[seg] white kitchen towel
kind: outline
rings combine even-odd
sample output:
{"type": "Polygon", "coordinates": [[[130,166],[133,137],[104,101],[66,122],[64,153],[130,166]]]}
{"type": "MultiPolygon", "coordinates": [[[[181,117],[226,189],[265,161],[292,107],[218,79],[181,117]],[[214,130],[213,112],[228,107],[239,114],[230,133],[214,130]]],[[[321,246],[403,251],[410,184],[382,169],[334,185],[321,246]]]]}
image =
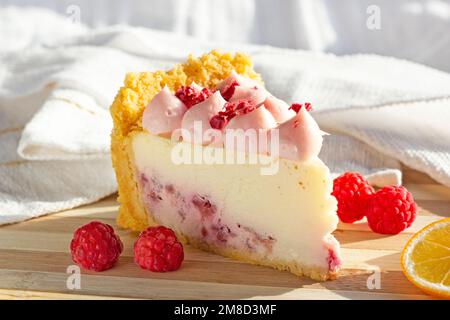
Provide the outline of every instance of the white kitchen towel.
{"type": "MultiPolygon", "coordinates": [[[[126,72],[168,68],[174,63],[183,61],[189,53],[198,55],[213,48],[246,52],[253,57],[256,70],[262,74],[269,92],[289,102],[313,102],[314,115],[323,129],[333,134],[326,137],[321,156],[335,175],[348,170],[361,171],[376,185],[401,183],[400,162],[427,173],[441,183],[450,186],[450,133],[448,124],[450,117],[450,75],[427,67],[391,58],[370,55],[338,56],[266,47],[234,44],[211,43],[173,34],[129,27],[115,27],[93,30],[72,27],[65,37],[49,35],[37,41],[34,36],[27,35],[33,42],[18,51],[7,45],[0,51],[0,224],[14,222],[92,202],[116,191],[114,175],[109,158],[109,138],[111,123],[108,108],[122,82],[126,72]]],[[[10,18],[8,28],[0,27],[0,39],[13,39],[15,21],[24,33],[20,20],[35,21],[45,24],[64,23],[57,16],[40,19],[41,10],[20,11],[0,9],[0,24],[4,14],[10,18]]]]}

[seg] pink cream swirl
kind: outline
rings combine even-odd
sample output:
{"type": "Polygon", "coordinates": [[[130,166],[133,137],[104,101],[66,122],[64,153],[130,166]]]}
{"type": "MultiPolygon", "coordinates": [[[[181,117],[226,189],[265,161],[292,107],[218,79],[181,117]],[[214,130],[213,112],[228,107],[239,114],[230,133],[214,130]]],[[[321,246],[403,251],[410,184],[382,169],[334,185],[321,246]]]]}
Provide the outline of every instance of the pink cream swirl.
{"type": "MultiPolygon", "coordinates": [[[[288,104],[270,94],[261,83],[233,72],[230,76],[218,85],[214,93],[188,108],[192,101],[182,101],[165,87],[153,99],[145,109],[142,120],[142,127],[153,134],[167,135],[179,129],[183,132],[182,136],[184,141],[206,145],[212,142],[207,131],[214,131],[214,137],[219,133],[225,137],[229,133],[237,130],[241,133],[251,129],[261,132],[269,137],[279,137],[279,157],[296,161],[306,161],[318,156],[322,145],[323,133],[311,115],[305,107],[290,108],[288,104]],[[239,109],[239,105],[245,105],[244,109],[239,109]],[[278,134],[274,134],[276,129],[278,134]]],[[[257,148],[259,153],[268,154],[270,149],[267,145],[257,148]]],[[[200,92],[202,88],[195,84],[191,84],[191,88],[196,92],[200,92]]],[[[225,143],[226,139],[221,139],[221,145],[226,147],[225,143]]]]}

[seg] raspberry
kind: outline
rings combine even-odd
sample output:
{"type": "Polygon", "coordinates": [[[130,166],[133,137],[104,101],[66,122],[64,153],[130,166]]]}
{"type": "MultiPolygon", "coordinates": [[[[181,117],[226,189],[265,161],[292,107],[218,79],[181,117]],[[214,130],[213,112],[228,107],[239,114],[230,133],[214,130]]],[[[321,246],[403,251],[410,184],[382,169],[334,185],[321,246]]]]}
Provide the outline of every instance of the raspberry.
{"type": "Polygon", "coordinates": [[[176,91],[175,96],[183,102],[188,109],[197,104],[203,101],[213,94],[213,93],[210,89],[204,88],[200,91],[195,89],[195,88],[188,86],[182,86],[181,88],[176,91]]]}
{"type": "Polygon", "coordinates": [[[102,271],[111,268],[118,259],[123,249],[123,245],[118,235],[115,234],[113,228],[109,225],[97,221],[93,221],[75,230],[73,239],[70,244],[70,248],[73,261],[79,265],[86,269],[97,271],[102,271]]]}
{"type": "Polygon", "coordinates": [[[333,180],[333,190],[332,195],[334,195],[338,202],[338,208],[337,213],[341,221],[347,223],[352,223],[361,219],[366,215],[369,197],[374,193],[373,187],[366,181],[364,177],[357,173],[353,172],[347,172],[333,180]]]}
{"type": "Polygon", "coordinates": [[[234,81],[227,86],[227,87],[222,90],[221,94],[224,99],[228,101],[230,100],[234,93],[235,89],[236,86],[240,86],[239,85],[237,81],[234,81]]]}
{"type": "Polygon", "coordinates": [[[309,103],[301,104],[297,103],[293,103],[290,107],[290,108],[288,109],[293,110],[297,113],[299,112],[302,107],[305,107],[306,111],[308,111],[308,112],[312,110],[312,105],[309,103]]]}
{"type": "Polygon", "coordinates": [[[231,118],[237,115],[241,115],[246,114],[255,110],[255,106],[251,101],[247,100],[239,100],[233,103],[229,102],[225,105],[225,106],[227,110],[229,117],[231,116],[231,118]]]}
{"type": "Polygon", "coordinates": [[[157,227],[150,227],[143,231],[134,245],[134,260],[141,268],[156,272],[161,272],[174,271],[179,269],[184,258],[184,254],[183,247],[176,237],[175,233],[170,229],[163,226],[159,226],[157,227]]]}
{"type": "Polygon", "coordinates": [[[228,102],[224,105],[224,109],[210,119],[210,123],[211,127],[217,129],[221,130],[231,119],[238,115],[243,115],[255,110],[255,106],[251,101],[247,100],[240,100],[233,102],[228,102]]]}
{"type": "Polygon", "coordinates": [[[416,216],[417,207],[411,194],[403,186],[386,186],[373,195],[369,201],[367,216],[369,227],[375,232],[383,234],[397,234],[411,226],[416,216]]]}
{"type": "Polygon", "coordinates": [[[228,122],[225,116],[217,114],[210,119],[210,123],[211,127],[215,129],[222,130],[223,128],[227,123],[228,122]]]}

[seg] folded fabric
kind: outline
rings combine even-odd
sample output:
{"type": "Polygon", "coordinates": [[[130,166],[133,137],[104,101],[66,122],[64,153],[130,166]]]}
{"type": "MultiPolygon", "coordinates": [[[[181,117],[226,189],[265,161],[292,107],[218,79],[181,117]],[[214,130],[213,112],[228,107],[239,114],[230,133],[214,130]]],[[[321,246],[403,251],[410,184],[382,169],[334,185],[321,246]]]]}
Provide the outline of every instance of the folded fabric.
{"type": "MultiPolygon", "coordinates": [[[[254,60],[256,70],[261,73],[269,92],[289,102],[311,102],[314,107],[314,116],[324,130],[332,134],[326,137],[321,156],[335,175],[350,170],[356,170],[368,176],[372,183],[379,185],[401,183],[400,161],[427,174],[450,187],[450,130],[444,121],[450,119],[450,75],[427,67],[391,58],[368,55],[345,56],[341,57],[316,53],[237,44],[209,43],[173,34],[129,27],[110,27],[102,29],[77,31],[63,39],[47,39],[45,43],[33,44],[21,51],[9,50],[0,55],[0,202],[0,224],[19,221],[44,214],[92,202],[116,191],[114,175],[109,158],[109,138],[111,123],[108,108],[123,80],[126,72],[166,69],[175,63],[184,60],[188,54],[198,55],[213,48],[247,52],[254,60]]],[[[35,19],[39,12],[29,11],[20,19],[35,19]]],[[[48,17],[43,23],[52,24],[53,20],[48,17]]],[[[14,30],[13,24],[8,30],[14,30]]]]}

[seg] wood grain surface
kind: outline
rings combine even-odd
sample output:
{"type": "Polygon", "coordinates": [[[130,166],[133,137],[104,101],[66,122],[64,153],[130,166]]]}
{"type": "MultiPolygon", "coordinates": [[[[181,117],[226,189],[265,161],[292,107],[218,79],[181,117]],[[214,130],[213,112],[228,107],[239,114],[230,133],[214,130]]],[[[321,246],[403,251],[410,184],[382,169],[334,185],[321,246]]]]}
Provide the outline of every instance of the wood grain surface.
{"type": "Polygon", "coordinates": [[[394,237],[372,233],[365,222],[352,225],[340,224],[334,234],[341,244],[344,264],[340,277],[336,281],[319,282],[270,269],[246,264],[197,250],[187,246],[185,262],[179,271],[170,273],[154,273],[142,270],[133,263],[132,247],[137,235],[127,230],[118,230],[124,245],[124,251],[117,265],[110,270],[98,273],[81,270],[81,290],[67,290],[66,282],[69,275],[66,271],[68,266],[73,264],[68,248],[74,229],[94,219],[114,225],[118,206],[114,195],[94,204],[16,224],[0,227],[0,299],[96,299],[100,298],[191,299],[239,299],[262,298],[303,299],[428,299],[432,298],[413,286],[402,273],[399,261],[401,250],[413,233],[433,221],[450,216],[450,189],[438,184],[426,175],[403,167],[404,184],[413,194],[420,207],[417,219],[411,228],[394,237]],[[367,287],[368,278],[375,279],[374,270],[379,270],[380,288],[367,287]]]}

